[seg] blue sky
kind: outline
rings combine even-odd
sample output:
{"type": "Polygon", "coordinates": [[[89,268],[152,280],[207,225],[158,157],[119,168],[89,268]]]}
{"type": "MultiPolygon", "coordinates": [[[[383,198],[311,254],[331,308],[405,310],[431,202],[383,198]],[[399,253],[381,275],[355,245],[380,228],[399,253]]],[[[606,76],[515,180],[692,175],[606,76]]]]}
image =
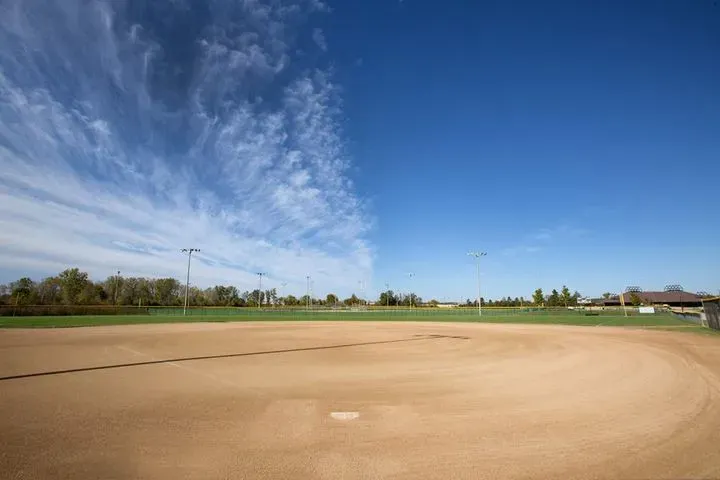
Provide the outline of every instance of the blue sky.
{"type": "Polygon", "coordinates": [[[257,271],[268,272],[268,284],[302,294],[306,275],[313,275],[315,293],[350,294],[363,280],[372,296],[388,282],[391,288],[449,301],[475,296],[474,266],[466,251],[484,250],[482,288],[488,297],[530,295],[535,288],[570,287],[590,296],[636,284],[648,290],[679,282],[689,291],[720,289],[720,218],[717,180],[720,176],[720,9],[715,1],[551,2],[368,1],[364,2],[271,1],[147,2],[3,0],[0,9],[0,282],[27,273],[37,278],[76,264],[100,280],[118,269],[129,275],[184,275],[178,248],[193,246],[203,249],[193,268],[193,282],[203,286],[220,283],[253,289],[257,271]]]}

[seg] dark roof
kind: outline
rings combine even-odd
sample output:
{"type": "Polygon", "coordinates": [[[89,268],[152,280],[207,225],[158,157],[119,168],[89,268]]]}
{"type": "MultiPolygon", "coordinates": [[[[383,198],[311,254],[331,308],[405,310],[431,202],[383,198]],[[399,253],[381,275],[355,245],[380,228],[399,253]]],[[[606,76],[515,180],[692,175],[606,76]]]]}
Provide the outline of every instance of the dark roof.
{"type": "MultiPolygon", "coordinates": [[[[690,292],[668,291],[670,292],[663,291],[661,292],[636,292],[637,295],[643,302],[648,303],[658,304],[682,302],[700,302],[702,297],[690,292]]],[[[631,292],[622,293],[625,304],[631,304],[631,292]]],[[[619,301],[619,298],[615,297],[615,301],[619,301]]]]}

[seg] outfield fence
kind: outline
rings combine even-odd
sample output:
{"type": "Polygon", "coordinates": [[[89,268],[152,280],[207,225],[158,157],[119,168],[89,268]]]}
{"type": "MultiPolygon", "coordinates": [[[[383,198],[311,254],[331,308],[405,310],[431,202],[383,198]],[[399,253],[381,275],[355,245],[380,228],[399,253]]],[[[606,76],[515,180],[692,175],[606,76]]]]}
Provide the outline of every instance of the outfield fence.
{"type": "MultiPolygon", "coordinates": [[[[271,317],[285,316],[302,318],[306,316],[321,317],[338,315],[341,319],[344,314],[391,317],[395,316],[402,317],[412,316],[425,317],[431,316],[442,317],[462,316],[466,317],[479,315],[477,308],[469,307],[442,308],[436,307],[382,307],[378,306],[334,307],[317,306],[309,307],[222,307],[192,306],[185,309],[181,306],[141,306],[73,305],[0,305],[0,316],[12,316],[16,317],[33,316],[134,315],[204,317],[202,316],[271,317]]],[[[557,315],[580,316],[613,316],[624,315],[622,308],[588,309],[573,309],[558,307],[536,307],[484,307],[481,315],[485,317],[498,317],[523,315],[534,316],[557,315]]],[[[638,315],[637,309],[628,309],[629,315],[638,315]]]]}

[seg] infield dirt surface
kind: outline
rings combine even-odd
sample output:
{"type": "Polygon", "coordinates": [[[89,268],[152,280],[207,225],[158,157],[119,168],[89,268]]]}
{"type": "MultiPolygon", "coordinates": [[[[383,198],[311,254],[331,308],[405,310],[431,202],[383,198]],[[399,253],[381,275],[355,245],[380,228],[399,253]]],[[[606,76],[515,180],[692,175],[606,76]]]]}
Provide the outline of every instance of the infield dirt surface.
{"type": "Polygon", "coordinates": [[[720,478],[720,338],[675,332],[587,327],[434,323],[269,323],[180,324],[0,331],[0,477],[16,479],[372,479],[579,478],[588,479],[720,478]]]}

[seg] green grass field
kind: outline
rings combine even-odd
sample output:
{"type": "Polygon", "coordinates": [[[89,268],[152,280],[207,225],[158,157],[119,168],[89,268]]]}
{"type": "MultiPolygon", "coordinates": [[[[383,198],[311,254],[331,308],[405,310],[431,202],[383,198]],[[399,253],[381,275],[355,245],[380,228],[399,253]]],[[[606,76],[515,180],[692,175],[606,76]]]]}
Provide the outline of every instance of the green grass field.
{"type": "Polygon", "coordinates": [[[177,311],[167,314],[160,312],[150,315],[109,315],[53,316],[0,317],[0,327],[9,328],[54,328],[111,325],[198,322],[290,321],[417,321],[549,324],[592,326],[667,327],[677,330],[708,331],[707,329],[685,321],[670,314],[634,315],[627,317],[620,315],[610,315],[590,316],[577,312],[535,312],[517,313],[489,312],[480,317],[476,314],[467,312],[418,311],[414,312],[363,311],[320,312],[310,311],[247,311],[234,314],[212,314],[212,311],[194,312],[186,316],[177,311]]]}

